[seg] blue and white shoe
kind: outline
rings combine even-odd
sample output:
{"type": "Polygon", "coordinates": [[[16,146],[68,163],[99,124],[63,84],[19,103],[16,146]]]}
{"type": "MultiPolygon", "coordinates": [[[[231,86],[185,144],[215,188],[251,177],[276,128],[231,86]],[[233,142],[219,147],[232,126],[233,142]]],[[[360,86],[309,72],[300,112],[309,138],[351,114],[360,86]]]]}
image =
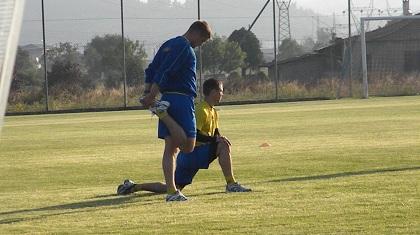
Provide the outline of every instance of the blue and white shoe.
{"type": "Polygon", "coordinates": [[[181,191],[177,190],[177,192],[173,194],[168,194],[166,197],[166,202],[181,201],[186,201],[189,199],[184,195],[183,195],[181,191]]]}
{"type": "Polygon", "coordinates": [[[133,191],[135,184],[132,180],[127,179],[125,180],[124,180],[123,184],[119,185],[117,189],[117,195],[127,195],[133,193],[133,191]]]}
{"type": "Polygon", "coordinates": [[[170,107],[170,103],[167,101],[156,101],[149,109],[152,113],[159,117],[160,117],[168,111],[166,110],[170,107]]]}
{"type": "Polygon", "coordinates": [[[237,182],[234,182],[236,183],[226,185],[226,191],[227,193],[238,192],[248,192],[253,191],[249,188],[244,187],[237,182]]]}

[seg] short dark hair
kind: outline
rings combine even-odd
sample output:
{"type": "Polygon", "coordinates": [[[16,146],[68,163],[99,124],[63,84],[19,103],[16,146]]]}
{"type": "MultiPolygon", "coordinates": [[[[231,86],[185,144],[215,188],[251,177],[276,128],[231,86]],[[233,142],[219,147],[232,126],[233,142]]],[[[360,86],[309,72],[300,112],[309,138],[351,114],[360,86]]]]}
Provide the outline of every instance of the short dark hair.
{"type": "Polygon", "coordinates": [[[201,34],[203,36],[208,38],[208,39],[210,38],[212,33],[211,29],[209,25],[206,21],[202,20],[198,20],[193,23],[188,30],[190,32],[197,32],[201,34]]]}
{"type": "Polygon", "coordinates": [[[211,79],[207,79],[203,84],[203,94],[206,96],[210,95],[210,92],[213,90],[219,90],[222,83],[221,81],[213,78],[209,78],[211,79]]]}

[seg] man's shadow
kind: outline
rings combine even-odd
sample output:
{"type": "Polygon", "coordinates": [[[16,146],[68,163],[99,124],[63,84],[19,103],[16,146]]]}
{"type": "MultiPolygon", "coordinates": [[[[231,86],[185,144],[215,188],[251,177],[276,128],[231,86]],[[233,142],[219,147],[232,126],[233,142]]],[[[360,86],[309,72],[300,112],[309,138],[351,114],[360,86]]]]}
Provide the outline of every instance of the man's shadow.
{"type": "Polygon", "coordinates": [[[420,166],[415,166],[415,167],[393,168],[376,169],[372,170],[367,170],[348,172],[343,172],[331,174],[319,175],[307,176],[295,177],[265,181],[263,181],[267,183],[280,182],[289,182],[300,181],[321,180],[325,180],[339,178],[357,176],[369,175],[385,173],[398,172],[413,171],[420,170],[420,166]]]}
{"type": "Polygon", "coordinates": [[[140,202],[143,205],[148,205],[152,204],[157,203],[156,200],[144,200],[145,198],[157,195],[159,195],[154,193],[143,193],[141,194],[133,194],[126,196],[118,196],[114,194],[100,195],[93,197],[96,198],[101,198],[96,200],[91,200],[78,202],[65,204],[50,206],[38,208],[17,210],[13,211],[0,212],[0,217],[5,216],[15,215],[20,217],[14,218],[0,219],[0,224],[7,224],[29,220],[39,219],[52,216],[85,212],[91,208],[108,207],[112,207],[124,204],[138,203],[140,201],[135,199],[141,198],[140,202]],[[33,216],[27,215],[33,212],[48,212],[41,215],[33,216]]]}

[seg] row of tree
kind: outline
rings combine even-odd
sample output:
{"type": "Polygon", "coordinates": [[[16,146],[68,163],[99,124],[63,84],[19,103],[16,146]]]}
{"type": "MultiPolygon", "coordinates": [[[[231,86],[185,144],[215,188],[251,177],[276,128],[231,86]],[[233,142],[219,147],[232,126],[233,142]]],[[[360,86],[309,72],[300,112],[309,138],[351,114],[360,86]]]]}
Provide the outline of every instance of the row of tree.
{"type": "MultiPolygon", "coordinates": [[[[49,89],[54,95],[64,91],[77,94],[83,90],[103,86],[107,88],[116,88],[121,86],[123,82],[123,57],[121,35],[106,35],[93,38],[82,51],[78,47],[67,42],[58,45],[47,50],[47,73],[49,89]]],[[[242,78],[247,77],[247,71],[256,71],[263,62],[263,55],[258,38],[251,32],[242,28],[233,32],[229,37],[214,36],[211,40],[203,45],[202,50],[203,66],[204,72],[215,74],[228,74],[238,69],[242,69],[242,78]]],[[[17,53],[14,76],[12,84],[12,92],[30,90],[38,87],[40,91],[44,85],[44,76],[42,65],[29,56],[28,52],[19,48],[17,53]]],[[[125,38],[125,45],[126,77],[128,86],[137,86],[142,84],[147,59],[147,55],[143,44],[125,38]]],[[[306,50],[294,40],[284,40],[279,50],[282,59],[299,55],[306,50]]],[[[41,63],[44,58],[40,58],[41,63]]]]}
{"type": "MultiPolygon", "coordinates": [[[[67,42],[48,49],[46,54],[47,58],[47,71],[48,85],[52,93],[57,93],[65,90],[74,93],[80,92],[83,89],[93,88],[99,85],[103,85],[108,88],[112,88],[119,87],[122,83],[123,57],[121,35],[106,35],[102,37],[98,36],[92,39],[82,52],[78,47],[67,42]]],[[[30,57],[28,52],[19,47],[16,58],[15,71],[12,83],[11,91],[20,91],[42,86],[44,85],[44,75],[42,67],[37,61],[30,57]]],[[[129,39],[125,39],[126,61],[126,71],[127,85],[134,86],[140,83],[143,78],[147,56],[143,44],[129,39]]],[[[40,58],[38,61],[42,62],[44,58],[40,58]]]]}

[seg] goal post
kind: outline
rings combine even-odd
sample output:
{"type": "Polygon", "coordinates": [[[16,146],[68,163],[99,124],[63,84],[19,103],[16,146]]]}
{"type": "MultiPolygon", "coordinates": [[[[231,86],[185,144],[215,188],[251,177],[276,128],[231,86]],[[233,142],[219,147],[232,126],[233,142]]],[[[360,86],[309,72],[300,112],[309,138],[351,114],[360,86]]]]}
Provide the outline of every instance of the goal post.
{"type": "MultiPolygon", "coordinates": [[[[360,37],[361,41],[362,76],[363,79],[362,84],[363,88],[362,90],[363,94],[363,98],[368,98],[369,96],[368,68],[368,59],[367,40],[369,40],[366,34],[370,32],[366,32],[365,23],[371,21],[392,21],[396,22],[398,21],[415,20],[418,22],[419,26],[415,26],[418,28],[415,28],[417,39],[420,39],[420,19],[420,15],[415,15],[411,16],[391,16],[385,17],[387,16],[381,17],[361,17],[360,24],[361,33],[360,37]]],[[[398,34],[398,31],[394,29],[388,30],[389,32],[384,33],[385,36],[389,36],[393,34],[398,34]]],[[[382,29],[392,26],[385,25],[382,29]]],[[[396,55],[390,54],[390,57],[396,57],[396,55]]],[[[383,48],[383,50],[390,49],[388,48],[383,48]]],[[[419,52],[420,50],[420,42],[419,44],[419,52]]],[[[413,41],[413,38],[409,39],[413,41]]],[[[405,39],[400,39],[401,41],[405,39]]],[[[420,62],[420,57],[418,61],[420,62]]],[[[420,68],[420,63],[419,65],[420,68]]]]}
{"type": "Polygon", "coordinates": [[[6,110],[8,100],[8,96],[14,69],[14,65],[21,27],[25,0],[2,0],[0,3],[0,132],[3,125],[4,117],[6,110]]]}

